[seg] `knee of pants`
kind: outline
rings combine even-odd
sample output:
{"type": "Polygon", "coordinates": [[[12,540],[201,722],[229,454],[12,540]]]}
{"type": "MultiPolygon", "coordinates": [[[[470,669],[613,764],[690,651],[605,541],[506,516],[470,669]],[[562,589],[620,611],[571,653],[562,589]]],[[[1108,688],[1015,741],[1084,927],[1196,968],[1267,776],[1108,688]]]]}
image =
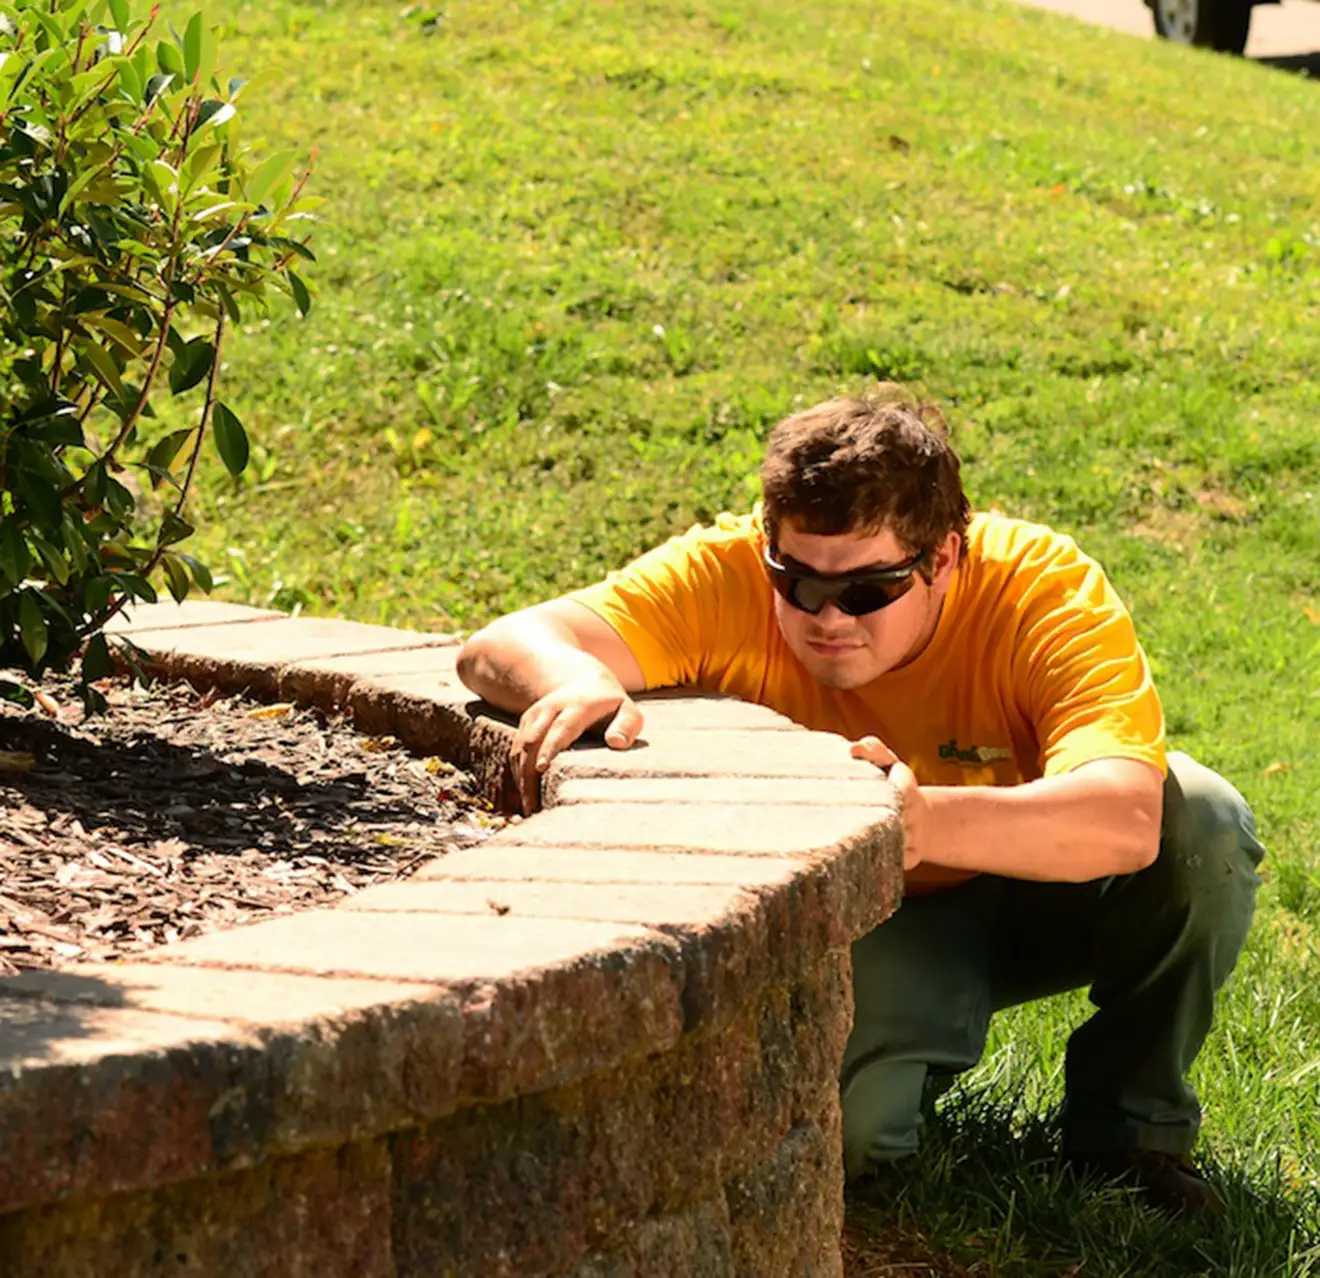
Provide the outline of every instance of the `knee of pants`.
{"type": "Polygon", "coordinates": [[[1188,902],[1196,927],[1215,933],[1246,931],[1260,879],[1256,870],[1264,850],[1256,837],[1253,813],[1243,798],[1228,781],[1184,755],[1175,753],[1170,755],[1159,860],[1163,874],[1173,876],[1172,895],[1188,902]]]}
{"type": "Polygon", "coordinates": [[[864,1066],[844,1085],[841,1096],[845,1175],[849,1181],[880,1165],[898,1160],[917,1151],[922,1117],[921,1109],[927,1073],[925,1064],[909,1061],[883,1061],[864,1066]]]}

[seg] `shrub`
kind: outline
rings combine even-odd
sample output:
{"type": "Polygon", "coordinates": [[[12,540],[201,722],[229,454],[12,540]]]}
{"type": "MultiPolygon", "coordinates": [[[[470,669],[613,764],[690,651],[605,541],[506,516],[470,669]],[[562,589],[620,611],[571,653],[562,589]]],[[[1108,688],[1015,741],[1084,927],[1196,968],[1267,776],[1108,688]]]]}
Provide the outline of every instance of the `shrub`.
{"type": "MultiPolygon", "coordinates": [[[[8,0],[0,5],[0,665],[33,677],[80,662],[81,685],[91,708],[100,700],[91,683],[112,668],[103,626],[129,600],[154,601],[153,578],[181,601],[194,585],[210,590],[209,571],[179,547],[193,531],[184,514],[200,453],[208,437],[231,473],[243,472],[250,448],[240,418],[216,393],[225,332],[249,305],[264,307],[271,290],[286,293],[304,314],[310,303],[307,288],[290,266],[313,255],[289,229],[310,210],[291,150],[258,158],[239,141],[241,78],[219,79],[215,35],[196,13],[181,34],[163,30],[156,11],[136,17],[125,0],[8,0]],[[165,392],[187,398],[183,425],[165,426],[152,407],[165,392]]],[[[0,695],[27,698],[24,687],[7,680],[0,695]]]]}

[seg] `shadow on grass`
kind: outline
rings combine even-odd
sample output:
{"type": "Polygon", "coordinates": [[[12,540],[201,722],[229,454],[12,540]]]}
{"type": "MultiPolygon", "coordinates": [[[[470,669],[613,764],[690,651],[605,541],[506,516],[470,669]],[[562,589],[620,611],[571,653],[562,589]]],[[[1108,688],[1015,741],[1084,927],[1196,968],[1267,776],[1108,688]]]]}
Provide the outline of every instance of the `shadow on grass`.
{"type": "Polygon", "coordinates": [[[1055,1114],[1023,1121],[1013,1098],[960,1090],[950,1094],[926,1129],[922,1153],[851,1186],[847,1195],[846,1278],[880,1278],[881,1274],[928,1275],[944,1278],[989,1274],[1010,1278],[1132,1278],[1136,1274],[1158,1278],[1306,1278],[1320,1274],[1320,1196],[1314,1188],[1289,1187],[1278,1167],[1237,1167],[1202,1159],[1200,1165],[1227,1201],[1224,1216],[1212,1221],[1166,1216],[1140,1204],[1131,1190],[1077,1179],[1057,1161],[1058,1126],[1055,1114]]]}
{"type": "Polygon", "coordinates": [[[1268,56],[1255,59],[1262,65],[1289,72],[1305,78],[1320,78],[1320,50],[1308,53],[1289,55],[1268,56]]]}

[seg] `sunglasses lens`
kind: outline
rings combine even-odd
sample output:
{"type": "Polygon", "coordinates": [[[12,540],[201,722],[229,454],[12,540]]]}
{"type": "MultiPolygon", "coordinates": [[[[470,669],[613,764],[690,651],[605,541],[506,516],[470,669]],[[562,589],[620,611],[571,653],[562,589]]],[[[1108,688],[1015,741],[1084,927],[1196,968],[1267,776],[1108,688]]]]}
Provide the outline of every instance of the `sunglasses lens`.
{"type": "Polygon", "coordinates": [[[920,556],[901,566],[902,575],[881,580],[848,577],[828,578],[786,569],[767,556],[770,578],[774,588],[792,606],[811,615],[817,615],[831,601],[845,614],[856,617],[867,615],[890,605],[907,593],[914,584],[914,573],[920,556]]]}
{"type": "Polygon", "coordinates": [[[854,583],[846,585],[839,593],[836,601],[839,608],[848,615],[861,616],[880,610],[892,603],[905,594],[912,584],[911,577],[894,582],[854,583]]]}
{"type": "Polygon", "coordinates": [[[824,607],[836,594],[830,583],[816,578],[806,577],[792,579],[786,597],[793,606],[812,615],[819,614],[824,607]]]}

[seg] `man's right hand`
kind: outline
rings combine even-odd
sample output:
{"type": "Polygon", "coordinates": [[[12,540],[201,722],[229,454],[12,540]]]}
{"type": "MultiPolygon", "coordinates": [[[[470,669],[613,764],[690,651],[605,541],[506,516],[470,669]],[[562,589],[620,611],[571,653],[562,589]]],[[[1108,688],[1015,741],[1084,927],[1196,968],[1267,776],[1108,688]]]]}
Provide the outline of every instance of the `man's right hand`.
{"type": "Polygon", "coordinates": [[[511,751],[510,768],[522,812],[529,815],[540,806],[540,778],[555,757],[595,725],[604,724],[604,740],[613,749],[628,749],[636,740],[644,723],[641,711],[616,678],[603,668],[599,675],[579,678],[560,686],[535,702],[522,714],[511,751]]]}

